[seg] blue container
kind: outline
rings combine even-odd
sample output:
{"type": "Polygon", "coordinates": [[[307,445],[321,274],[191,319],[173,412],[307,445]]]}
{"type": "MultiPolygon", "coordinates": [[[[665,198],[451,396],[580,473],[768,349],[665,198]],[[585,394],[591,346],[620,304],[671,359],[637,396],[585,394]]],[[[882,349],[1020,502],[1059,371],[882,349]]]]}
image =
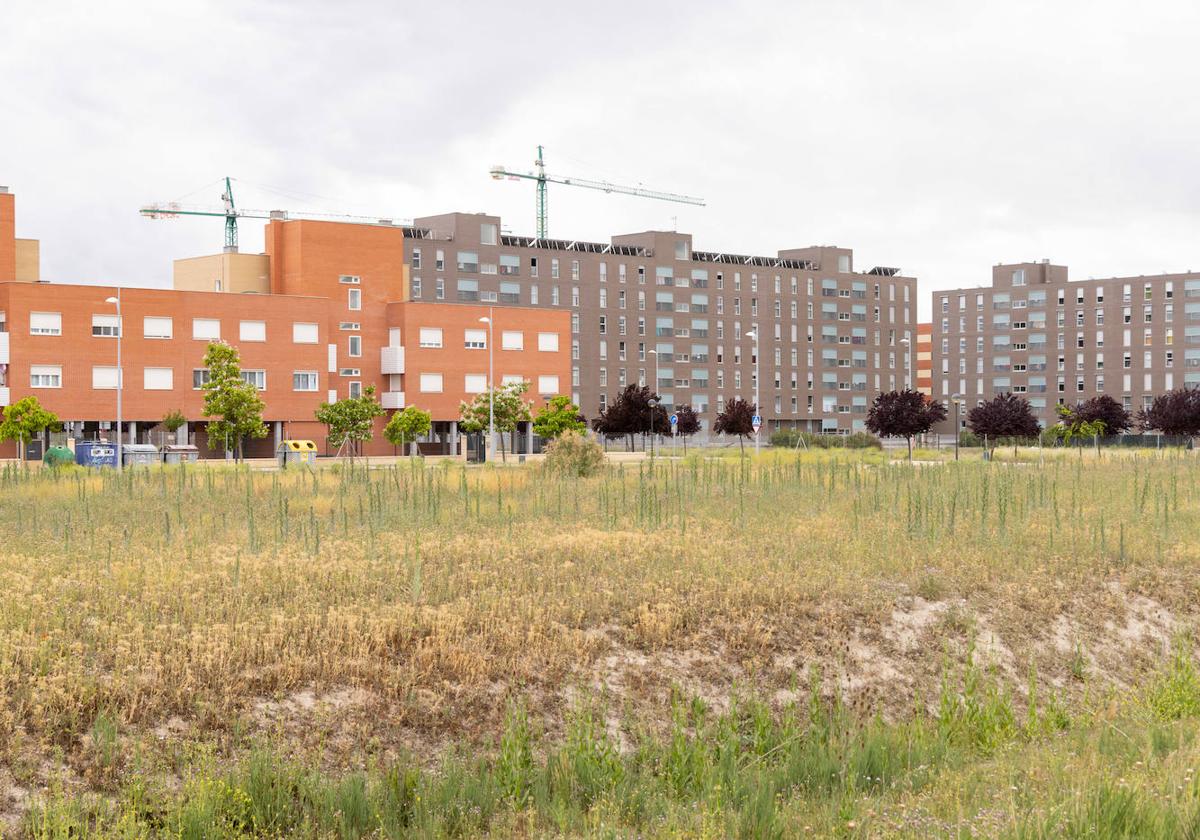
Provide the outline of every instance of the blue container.
{"type": "Polygon", "coordinates": [[[116,444],[100,441],[78,441],[75,450],[76,463],[87,467],[116,467],[116,444]]]}

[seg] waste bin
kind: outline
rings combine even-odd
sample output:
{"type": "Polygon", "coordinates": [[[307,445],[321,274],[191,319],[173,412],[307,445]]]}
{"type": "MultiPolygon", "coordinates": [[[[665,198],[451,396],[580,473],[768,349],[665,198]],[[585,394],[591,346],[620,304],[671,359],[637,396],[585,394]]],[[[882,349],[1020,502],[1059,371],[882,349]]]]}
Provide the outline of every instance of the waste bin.
{"type": "Polygon", "coordinates": [[[75,460],[77,464],[90,467],[116,467],[116,444],[105,441],[86,440],[76,442],[75,455],[75,460]]]}
{"type": "Polygon", "coordinates": [[[313,440],[283,440],[280,445],[278,452],[280,466],[286,466],[292,464],[306,464],[311,465],[315,463],[317,448],[313,440]]]}
{"type": "Polygon", "coordinates": [[[170,464],[188,463],[198,461],[198,447],[188,444],[169,444],[164,447],[163,454],[165,463],[170,464]]]}
{"type": "Polygon", "coordinates": [[[43,458],[44,464],[49,467],[59,467],[75,463],[75,455],[68,447],[62,446],[53,446],[48,449],[43,458]]]}
{"type": "Polygon", "coordinates": [[[122,445],[122,458],[125,466],[146,465],[152,465],[162,461],[158,448],[150,444],[136,444],[132,443],[122,445]]]}

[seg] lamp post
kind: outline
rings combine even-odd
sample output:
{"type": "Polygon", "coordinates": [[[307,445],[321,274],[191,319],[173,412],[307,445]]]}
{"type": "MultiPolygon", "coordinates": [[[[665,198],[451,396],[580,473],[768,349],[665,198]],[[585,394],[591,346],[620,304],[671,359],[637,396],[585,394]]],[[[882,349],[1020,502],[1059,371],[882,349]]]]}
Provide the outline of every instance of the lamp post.
{"type": "Polygon", "coordinates": [[[122,412],[123,375],[121,354],[122,350],[123,328],[121,298],[121,288],[117,287],[117,296],[106,297],[105,303],[115,304],[117,319],[117,362],[116,431],[116,467],[119,472],[123,466],[122,426],[123,421],[122,412]]]}
{"type": "MultiPolygon", "coordinates": [[[[651,443],[651,455],[653,458],[654,450],[654,408],[658,405],[660,401],[652,398],[647,401],[650,411],[649,419],[651,443]]],[[[657,394],[657,390],[659,381],[659,354],[656,349],[647,351],[654,356],[655,362],[654,387],[651,392],[657,394]]]]}
{"type": "Polygon", "coordinates": [[[954,393],[951,398],[954,404],[955,415],[954,430],[955,461],[959,461],[960,429],[960,422],[959,417],[961,394],[954,393]]]}
{"type": "MultiPolygon", "coordinates": [[[[759,343],[759,336],[757,326],[751,331],[747,332],[746,335],[754,340],[754,372],[755,386],[754,390],[755,394],[755,413],[761,417],[761,407],[759,404],[759,390],[760,386],[759,369],[760,362],[759,343]]],[[[759,454],[759,431],[756,427],[754,431],[755,439],[755,454],[759,454]]]]}
{"type": "Polygon", "coordinates": [[[489,463],[493,460],[495,444],[494,437],[494,346],[493,338],[494,328],[493,316],[494,308],[489,308],[489,316],[481,317],[479,321],[488,325],[488,342],[489,364],[488,385],[489,407],[489,423],[487,459],[489,463]]]}

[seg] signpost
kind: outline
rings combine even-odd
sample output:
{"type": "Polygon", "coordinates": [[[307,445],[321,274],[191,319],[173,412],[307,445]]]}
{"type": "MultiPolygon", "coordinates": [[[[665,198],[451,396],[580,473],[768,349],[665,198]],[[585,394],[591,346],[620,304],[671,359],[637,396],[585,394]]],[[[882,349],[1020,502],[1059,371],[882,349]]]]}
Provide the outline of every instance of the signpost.
{"type": "Polygon", "coordinates": [[[752,427],[755,434],[757,435],[761,427],[762,423],[762,419],[760,415],[756,414],[752,416],[752,427]]]}
{"type": "Polygon", "coordinates": [[[674,441],[676,433],[676,429],[678,422],[678,417],[677,413],[672,413],[669,418],[670,428],[672,439],[672,458],[675,454],[674,449],[674,441]]]}

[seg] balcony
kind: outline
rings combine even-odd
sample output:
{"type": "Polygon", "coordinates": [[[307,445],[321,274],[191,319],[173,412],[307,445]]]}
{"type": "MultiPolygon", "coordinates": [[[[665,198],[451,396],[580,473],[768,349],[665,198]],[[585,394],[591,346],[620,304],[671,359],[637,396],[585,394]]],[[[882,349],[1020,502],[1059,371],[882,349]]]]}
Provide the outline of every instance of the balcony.
{"type": "Polygon", "coordinates": [[[403,347],[398,347],[386,346],[381,349],[381,373],[386,374],[401,374],[405,373],[405,351],[403,347]]]}
{"type": "Polygon", "coordinates": [[[10,334],[7,332],[0,332],[0,364],[8,364],[10,361],[10,347],[9,338],[10,334]]]}
{"type": "Polygon", "coordinates": [[[405,408],[405,392],[386,391],[381,393],[381,404],[384,409],[401,409],[405,408]]]}
{"type": "Polygon", "coordinates": [[[7,406],[11,403],[10,391],[9,387],[3,386],[5,387],[0,387],[0,407],[7,406]]]}

